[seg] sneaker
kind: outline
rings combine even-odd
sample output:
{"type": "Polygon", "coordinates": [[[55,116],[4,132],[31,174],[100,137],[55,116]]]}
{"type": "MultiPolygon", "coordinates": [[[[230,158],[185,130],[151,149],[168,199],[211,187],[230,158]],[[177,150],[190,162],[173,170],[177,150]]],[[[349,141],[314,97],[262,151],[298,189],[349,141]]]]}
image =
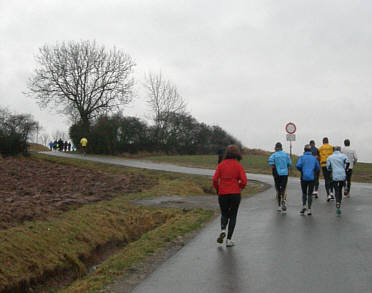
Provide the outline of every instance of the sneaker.
{"type": "Polygon", "coordinates": [[[312,214],[311,209],[308,209],[307,214],[309,216],[313,215],[312,214]]]}
{"type": "Polygon", "coordinates": [[[334,193],[330,193],[331,200],[334,200],[335,198],[333,194],[334,193]]]}
{"type": "Polygon", "coordinates": [[[226,242],[226,247],[231,247],[235,245],[235,242],[230,239],[227,239],[226,242]]]}
{"type": "Polygon", "coordinates": [[[341,215],[341,208],[340,210],[341,205],[342,204],[338,203],[336,205],[336,215],[339,215],[337,216],[341,215]]]}
{"type": "Polygon", "coordinates": [[[336,208],[336,215],[339,216],[341,215],[341,209],[340,208],[336,208]]]}
{"type": "Polygon", "coordinates": [[[284,212],[287,210],[286,203],[283,199],[281,206],[282,208],[283,213],[284,212]]]}
{"type": "Polygon", "coordinates": [[[222,230],[218,238],[217,239],[217,243],[218,243],[222,244],[224,239],[226,235],[226,230],[222,230]]]}
{"type": "Polygon", "coordinates": [[[277,209],[278,212],[281,212],[282,209],[281,206],[278,206],[277,209]]]}
{"type": "Polygon", "coordinates": [[[313,192],[314,198],[318,198],[318,191],[315,191],[313,192]]]}
{"type": "Polygon", "coordinates": [[[332,199],[331,195],[328,195],[327,198],[327,202],[328,202],[332,199]]]}
{"type": "Polygon", "coordinates": [[[303,207],[300,212],[301,215],[304,215],[306,210],[306,209],[307,208],[303,207]]]}

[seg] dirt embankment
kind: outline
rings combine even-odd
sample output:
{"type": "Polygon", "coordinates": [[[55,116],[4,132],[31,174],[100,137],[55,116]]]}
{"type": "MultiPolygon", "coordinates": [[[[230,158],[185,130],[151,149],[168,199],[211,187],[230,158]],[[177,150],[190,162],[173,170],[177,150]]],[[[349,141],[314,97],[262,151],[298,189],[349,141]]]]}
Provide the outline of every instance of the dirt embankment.
{"type": "Polygon", "coordinates": [[[57,164],[33,159],[25,159],[5,158],[0,161],[0,229],[18,225],[26,221],[32,221],[45,218],[50,215],[55,215],[72,208],[76,208],[84,204],[109,199],[116,195],[120,194],[137,192],[149,188],[157,183],[155,179],[145,178],[139,175],[129,174],[126,176],[109,174],[98,171],[57,164]]]}

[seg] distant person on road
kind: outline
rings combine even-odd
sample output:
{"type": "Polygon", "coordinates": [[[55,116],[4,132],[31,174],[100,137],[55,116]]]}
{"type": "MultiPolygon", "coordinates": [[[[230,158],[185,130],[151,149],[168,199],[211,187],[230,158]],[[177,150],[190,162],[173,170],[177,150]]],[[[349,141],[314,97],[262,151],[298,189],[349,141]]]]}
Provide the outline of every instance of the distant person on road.
{"type": "Polygon", "coordinates": [[[296,167],[301,173],[301,178],[302,200],[302,204],[303,206],[300,212],[303,216],[306,211],[306,203],[307,205],[307,215],[312,215],[311,209],[312,203],[312,198],[313,190],[315,182],[315,175],[317,171],[319,174],[320,167],[319,163],[316,157],[312,153],[312,149],[310,145],[305,145],[304,150],[304,154],[299,158],[297,162],[296,167]]]}
{"type": "Polygon", "coordinates": [[[326,164],[327,169],[331,172],[334,183],[335,192],[336,200],[336,214],[339,215],[341,214],[342,189],[344,185],[344,182],[346,178],[346,173],[349,167],[350,163],[348,158],[345,154],[341,153],[341,146],[335,146],[333,154],[328,157],[326,164]]]}
{"type": "Polygon", "coordinates": [[[71,150],[71,142],[68,142],[67,148],[69,153],[71,150]]]}
{"type": "MultiPolygon", "coordinates": [[[[313,196],[314,198],[318,198],[319,180],[320,170],[316,171],[315,170],[314,177],[314,185],[313,196]]],[[[312,154],[317,160],[319,163],[320,158],[318,149],[315,145],[315,141],[313,140],[310,141],[311,152],[312,154]]]]}
{"type": "Polygon", "coordinates": [[[341,151],[344,154],[348,157],[350,164],[348,169],[346,172],[346,176],[345,185],[344,194],[346,197],[350,197],[351,180],[352,174],[353,169],[356,164],[358,160],[357,156],[356,151],[350,148],[350,141],[349,139],[345,139],[344,142],[344,146],[341,151]]]}
{"type": "Polygon", "coordinates": [[[87,138],[83,137],[82,139],[81,137],[80,143],[82,147],[83,152],[84,156],[86,153],[86,149],[88,141],[87,138]]]}
{"type": "Polygon", "coordinates": [[[288,154],[282,150],[282,144],[278,141],[275,146],[275,152],[270,156],[267,163],[271,166],[275,184],[278,206],[277,210],[285,213],[287,209],[286,204],[286,187],[288,179],[288,169],[291,165],[291,160],[288,154]]]}
{"type": "Polygon", "coordinates": [[[213,185],[217,192],[221,215],[221,231],[219,236],[217,239],[217,243],[223,243],[226,233],[226,228],[228,227],[226,246],[230,247],[234,245],[234,243],[231,239],[235,228],[238,210],[241,199],[241,190],[247,185],[247,179],[244,168],[242,166],[239,162],[242,158],[239,147],[235,145],[230,145],[226,148],[223,161],[217,166],[213,179],[213,185]]]}
{"type": "Polygon", "coordinates": [[[327,160],[328,157],[333,154],[333,147],[330,145],[327,137],[323,137],[323,145],[319,147],[318,151],[319,151],[320,160],[320,164],[322,168],[322,171],[325,183],[325,187],[327,195],[327,201],[334,200],[333,189],[333,185],[331,173],[327,168],[326,166],[327,160]]]}
{"type": "Polygon", "coordinates": [[[49,145],[50,151],[54,150],[53,149],[53,142],[51,141],[50,140],[49,145]]]}
{"type": "Polygon", "coordinates": [[[64,151],[63,150],[64,144],[62,139],[60,138],[58,142],[58,147],[60,152],[64,151]]]}

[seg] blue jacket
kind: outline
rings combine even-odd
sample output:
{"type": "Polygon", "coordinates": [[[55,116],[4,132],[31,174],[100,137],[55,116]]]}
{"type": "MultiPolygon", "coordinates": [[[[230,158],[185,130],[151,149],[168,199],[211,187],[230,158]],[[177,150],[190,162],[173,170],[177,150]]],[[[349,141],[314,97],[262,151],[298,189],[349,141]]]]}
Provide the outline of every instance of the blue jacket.
{"type": "Polygon", "coordinates": [[[339,151],[334,151],[334,153],[330,156],[327,159],[326,165],[328,170],[332,172],[332,177],[333,181],[344,181],[346,178],[346,173],[345,171],[346,165],[350,163],[348,157],[344,154],[339,151]]]}
{"type": "Polygon", "coordinates": [[[291,166],[291,161],[288,155],[288,154],[283,151],[277,151],[270,156],[268,160],[268,164],[271,166],[275,166],[278,174],[280,176],[288,175],[288,167],[291,166]]]}
{"type": "Polygon", "coordinates": [[[301,180],[308,181],[313,181],[314,179],[314,171],[318,171],[320,170],[320,166],[318,161],[314,155],[310,152],[306,152],[301,156],[297,162],[296,167],[301,173],[301,180]]]}

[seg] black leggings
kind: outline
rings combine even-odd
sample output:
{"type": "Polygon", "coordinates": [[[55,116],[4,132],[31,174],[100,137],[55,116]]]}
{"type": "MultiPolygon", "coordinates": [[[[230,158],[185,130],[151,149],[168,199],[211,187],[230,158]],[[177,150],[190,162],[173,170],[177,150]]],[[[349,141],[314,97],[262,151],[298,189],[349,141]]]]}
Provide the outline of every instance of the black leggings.
{"type": "Polygon", "coordinates": [[[227,239],[231,239],[236,223],[237,214],[239,206],[241,199],[241,195],[239,194],[229,194],[225,195],[219,195],[218,198],[220,208],[221,212],[221,229],[226,229],[226,228],[228,224],[228,230],[227,239]]]}
{"type": "Polygon", "coordinates": [[[336,203],[340,203],[341,205],[342,197],[342,190],[344,185],[344,181],[334,181],[335,195],[336,199],[336,203]]]}
{"type": "Polygon", "coordinates": [[[312,194],[314,187],[314,181],[309,181],[301,180],[302,198],[303,207],[304,206],[306,206],[306,202],[308,202],[308,208],[311,209],[312,201],[312,194]]]}
{"type": "Polygon", "coordinates": [[[351,182],[352,173],[352,169],[348,169],[346,172],[345,190],[346,192],[350,192],[351,182]]]}
{"type": "Polygon", "coordinates": [[[331,173],[332,172],[328,171],[327,167],[322,167],[323,176],[325,181],[325,188],[328,196],[331,193],[333,193],[333,182],[331,177],[331,173]]]}
{"type": "Polygon", "coordinates": [[[314,171],[314,190],[317,191],[318,191],[319,185],[319,180],[320,170],[318,171],[314,171]]]}
{"type": "Polygon", "coordinates": [[[286,192],[286,187],[288,180],[288,175],[279,176],[275,168],[273,168],[273,172],[272,172],[274,179],[277,196],[278,204],[280,207],[282,200],[286,200],[286,195],[285,190],[286,192]]]}

